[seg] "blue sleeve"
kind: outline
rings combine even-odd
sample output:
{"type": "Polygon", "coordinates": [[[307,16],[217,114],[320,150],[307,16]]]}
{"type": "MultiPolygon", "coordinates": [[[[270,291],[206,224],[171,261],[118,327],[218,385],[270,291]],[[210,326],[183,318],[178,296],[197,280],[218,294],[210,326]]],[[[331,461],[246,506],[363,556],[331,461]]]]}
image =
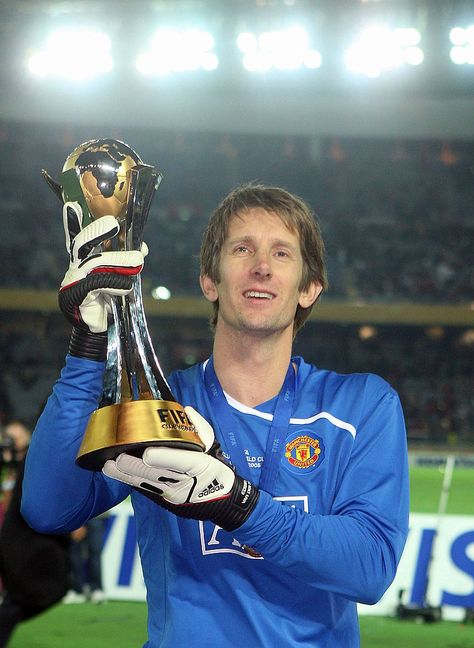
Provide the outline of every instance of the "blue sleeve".
{"type": "Polygon", "coordinates": [[[256,508],[235,535],[240,542],[255,548],[268,560],[298,579],[356,601],[371,604],[379,600],[394,578],[408,532],[409,496],[408,467],[405,426],[398,396],[392,390],[382,398],[359,425],[350,460],[340,481],[330,515],[313,515],[275,500],[267,493],[261,492],[256,508]]]}
{"type": "Polygon", "coordinates": [[[127,496],[130,491],[128,486],[106,477],[100,472],[93,472],[76,466],[75,461],[90,414],[96,409],[102,390],[104,363],[68,356],[65,367],[56,383],[33,433],[26,460],[21,511],[28,523],[38,531],[52,533],[69,531],[79,527],[86,521],[112,507],[127,496]]]}

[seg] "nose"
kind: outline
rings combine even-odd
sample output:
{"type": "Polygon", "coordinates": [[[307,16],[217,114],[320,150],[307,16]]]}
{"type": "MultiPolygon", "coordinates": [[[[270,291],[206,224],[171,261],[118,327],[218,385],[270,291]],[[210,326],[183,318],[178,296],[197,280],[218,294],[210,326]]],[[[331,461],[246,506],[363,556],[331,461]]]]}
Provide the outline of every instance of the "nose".
{"type": "Polygon", "coordinates": [[[252,267],[252,274],[260,278],[265,278],[270,277],[272,273],[271,268],[269,255],[266,252],[260,251],[256,253],[254,259],[254,263],[252,267]]]}

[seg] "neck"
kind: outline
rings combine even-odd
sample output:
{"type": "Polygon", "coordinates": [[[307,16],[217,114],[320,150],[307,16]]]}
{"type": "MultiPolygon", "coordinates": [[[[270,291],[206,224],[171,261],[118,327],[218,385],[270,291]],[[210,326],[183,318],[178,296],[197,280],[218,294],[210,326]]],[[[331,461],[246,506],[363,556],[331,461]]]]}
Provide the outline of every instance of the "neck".
{"type": "Polygon", "coordinates": [[[231,334],[220,335],[216,329],[213,352],[215,371],[223,390],[242,404],[253,407],[270,399],[277,395],[282,387],[291,357],[292,339],[291,333],[267,339],[231,334]]]}

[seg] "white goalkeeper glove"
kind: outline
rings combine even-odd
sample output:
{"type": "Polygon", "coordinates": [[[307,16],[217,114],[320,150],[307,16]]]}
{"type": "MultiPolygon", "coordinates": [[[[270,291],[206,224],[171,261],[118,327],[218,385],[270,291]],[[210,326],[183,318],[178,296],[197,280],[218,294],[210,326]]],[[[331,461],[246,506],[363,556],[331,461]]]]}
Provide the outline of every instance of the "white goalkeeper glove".
{"type": "Polygon", "coordinates": [[[205,419],[190,406],[184,409],[206,447],[205,453],[167,447],[150,447],[145,450],[142,458],[123,453],[115,460],[107,461],[102,470],[108,476],[128,484],[147,496],[161,506],[181,517],[202,520],[210,520],[227,531],[233,531],[242,525],[253,510],[258,500],[259,490],[253,484],[239,476],[221,457],[219,445],[215,441],[213,429],[205,419]]]}
{"type": "Polygon", "coordinates": [[[106,335],[111,296],[124,296],[131,291],[133,284],[133,276],[139,274],[142,269],[147,250],[145,243],[140,251],[100,251],[99,246],[118,235],[120,227],[114,216],[104,216],[82,228],[83,216],[81,206],[76,202],[66,202],[63,208],[63,219],[66,241],[66,247],[70,255],[70,264],[61,284],[58,300],[60,308],[74,327],[69,351],[74,355],[96,359],[104,359],[106,351],[106,335]]]}

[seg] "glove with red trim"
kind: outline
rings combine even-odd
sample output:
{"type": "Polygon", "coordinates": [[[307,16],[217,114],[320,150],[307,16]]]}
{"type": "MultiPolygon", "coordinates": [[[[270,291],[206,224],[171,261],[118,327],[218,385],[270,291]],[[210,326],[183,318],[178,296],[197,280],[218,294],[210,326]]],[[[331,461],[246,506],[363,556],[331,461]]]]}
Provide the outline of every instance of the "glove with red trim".
{"type": "Polygon", "coordinates": [[[105,359],[106,354],[108,318],[112,296],[124,296],[132,290],[134,278],[142,269],[147,250],[145,244],[142,250],[120,251],[101,251],[100,245],[117,236],[120,228],[116,219],[112,216],[104,216],[82,228],[83,216],[79,202],[66,202],[63,208],[63,221],[66,239],[66,247],[70,255],[70,264],[61,284],[58,299],[60,308],[73,327],[69,352],[73,355],[99,360],[105,359]]]}
{"type": "Polygon", "coordinates": [[[220,449],[214,437],[214,431],[207,421],[191,407],[186,407],[185,411],[206,447],[205,453],[167,447],[150,447],[145,450],[142,458],[123,453],[115,460],[108,460],[102,469],[104,474],[130,485],[164,508],[181,517],[202,520],[210,520],[227,531],[233,531],[242,525],[254,509],[259,497],[259,490],[253,484],[239,476],[221,457],[220,449]]]}

